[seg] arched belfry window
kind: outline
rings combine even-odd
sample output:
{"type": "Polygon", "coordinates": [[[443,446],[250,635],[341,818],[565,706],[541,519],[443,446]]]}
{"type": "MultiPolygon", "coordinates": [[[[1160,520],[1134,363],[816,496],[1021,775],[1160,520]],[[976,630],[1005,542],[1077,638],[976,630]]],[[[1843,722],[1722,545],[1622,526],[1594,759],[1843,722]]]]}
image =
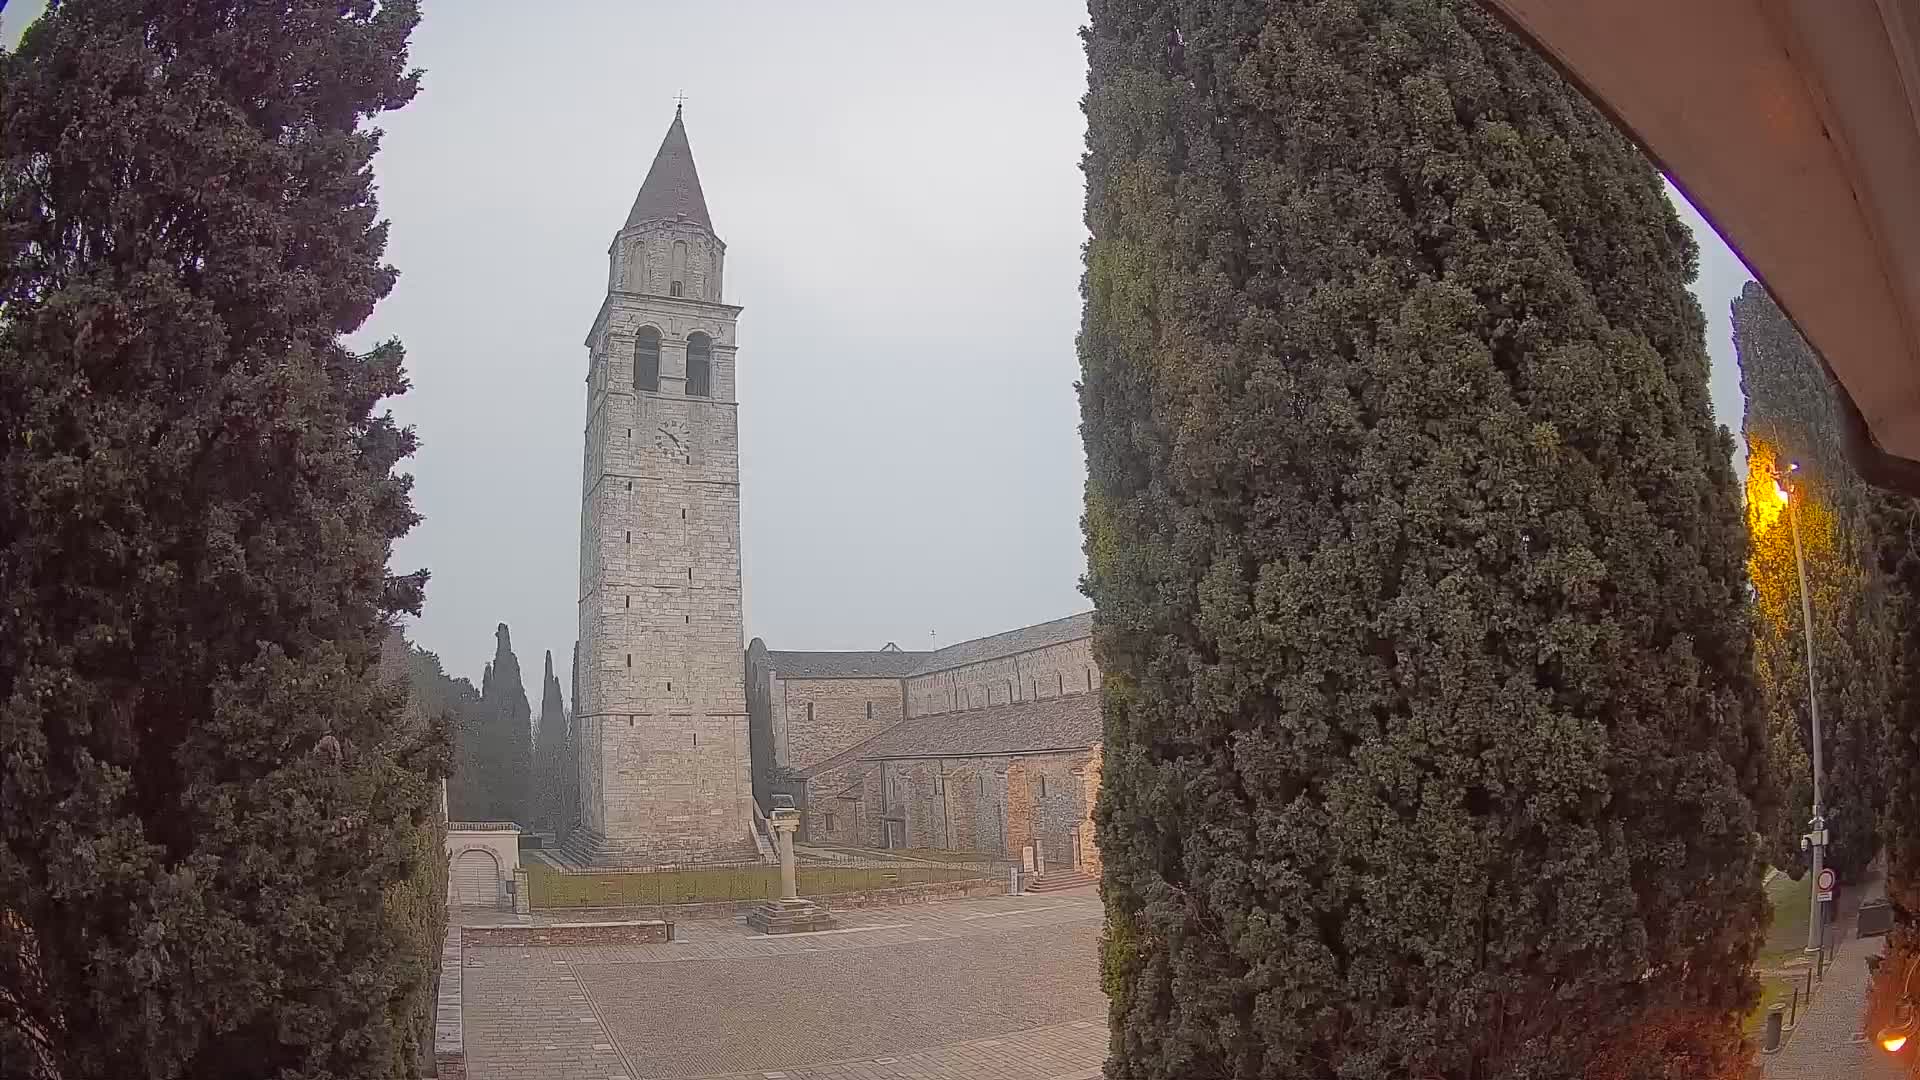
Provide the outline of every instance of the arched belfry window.
{"type": "Polygon", "coordinates": [[[642,391],[659,392],[660,352],[660,332],[651,326],[640,328],[636,338],[634,370],[635,389],[642,391]]]}
{"type": "Polygon", "coordinates": [[[711,340],[703,333],[696,332],[688,335],[686,358],[686,392],[688,396],[711,397],[711,340]]]}
{"type": "Polygon", "coordinates": [[[687,278],[688,256],[688,245],[683,241],[676,241],[672,248],[672,264],[670,290],[670,295],[680,297],[685,295],[685,283],[687,278]]]}

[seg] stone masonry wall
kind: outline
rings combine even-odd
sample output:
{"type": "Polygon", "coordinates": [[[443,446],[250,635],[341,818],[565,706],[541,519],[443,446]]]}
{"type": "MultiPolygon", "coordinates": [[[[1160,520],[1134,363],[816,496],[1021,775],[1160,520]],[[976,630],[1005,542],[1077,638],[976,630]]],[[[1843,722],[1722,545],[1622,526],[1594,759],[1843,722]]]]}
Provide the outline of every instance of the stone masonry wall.
{"type": "Polygon", "coordinates": [[[1051,867],[1098,869],[1091,815],[1099,784],[1100,748],[1086,750],[941,759],[912,759],[855,763],[837,772],[830,786],[810,791],[810,804],[817,808],[834,803],[834,842],[887,847],[887,820],[892,820],[892,846],[972,851],[1018,860],[1025,846],[1039,842],[1051,867]],[[857,788],[855,798],[834,798],[851,787],[857,788]]]}
{"type": "Polygon", "coordinates": [[[671,921],[653,920],[623,920],[606,922],[582,922],[515,925],[469,926],[462,928],[462,944],[468,946],[506,947],[628,945],[665,943],[674,940],[674,925],[671,921]]]}
{"type": "Polygon", "coordinates": [[[1079,778],[1081,806],[1085,807],[1086,817],[1077,827],[1078,850],[1077,863],[1081,870],[1098,875],[1103,867],[1097,843],[1091,815],[1099,792],[1103,759],[1103,747],[1097,744],[1090,751],[1086,759],[1074,769],[1079,778]]]}
{"type": "Polygon", "coordinates": [[[805,769],[905,720],[901,680],[893,678],[855,679],[800,679],[776,677],[771,680],[770,702],[776,761],[793,769],[805,769]]]}
{"type": "Polygon", "coordinates": [[[915,717],[1006,702],[1033,700],[1083,692],[1099,684],[1100,674],[1091,654],[1090,639],[1082,638],[975,664],[909,677],[905,690],[907,715],[915,717]]]}
{"type": "MultiPolygon", "coordinates": [[[[717,247],[707,247],[716,269],[710,300],[702,277],[684,298],[611,291],[590,337],[589,400],[583,467],[580,601],[582,763],[586,846],[595,853],[679,860],[734,853],[751,836],[749,745],[742,665],[737,420],[734,401],[735,321],[740,310],[709,301],[717,299],[717,247]],[[685,393],[685,342],[697,330],[712,338],[712,398],[688,398],[685,393]],[[642,325],[661,332],[660,391],[643,393],[634,387],[634,342],[642,325]]],[[[688,226],[677,224],[657,234],[623,234],[620,242],[673,243],[688,226]]]]}

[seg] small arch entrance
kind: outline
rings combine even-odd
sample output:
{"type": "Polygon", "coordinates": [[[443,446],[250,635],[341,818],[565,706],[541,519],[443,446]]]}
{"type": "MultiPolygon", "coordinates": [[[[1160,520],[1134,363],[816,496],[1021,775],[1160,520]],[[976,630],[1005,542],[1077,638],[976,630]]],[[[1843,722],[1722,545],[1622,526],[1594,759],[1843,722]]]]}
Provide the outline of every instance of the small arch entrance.
{"type": "Polygon", "coordinates": [[[453,903],[456,907],[475,908],[496,908],[500,905],[501,877],[499,862],[492,852],[482,848],[470,848],[459,852],[451,868],[450,881],[453,903]]]}

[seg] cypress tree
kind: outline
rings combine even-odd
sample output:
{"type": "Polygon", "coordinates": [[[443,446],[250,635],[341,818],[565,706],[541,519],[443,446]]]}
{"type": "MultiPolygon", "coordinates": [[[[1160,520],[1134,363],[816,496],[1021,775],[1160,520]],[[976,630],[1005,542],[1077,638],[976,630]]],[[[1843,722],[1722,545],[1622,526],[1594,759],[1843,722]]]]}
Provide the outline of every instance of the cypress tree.
{"type": "Polygon", "coordinates": [[[1111,1000],[1111,1078],[1737,1076],[1762,909],[1755,835],[1765,782],[1764,730],[1753,690],[1741,523],[1728,433],[1711,423],[1703,317],[1687,288],[1698,254],[1650,165],[1549,67],[1466,0],[1095,0],[1090,4],[1085,312],[1080,339],[1089,592],[1105,686],[1105,758],[1097,818],[1109,919],[1102,975],[1111,1000]]]}
{"type": "Polygon", "coordinates": [[[414,697],[427,714],[443,722],[451,738],[451,767],[447,782],[448,818],[453,821],[481,820],[480,794],[473,780],[477,772],[475,735],[480,715],[480,693],[467,678],[448,676],[437,654],[411,646],[407,658],[409,684],[414,697]]]}
{"type": "Polygon", "coordinates": [[[531,823],[530,798],[532,779],[532,718],[517,658],[512,649],[508,625],[501,623],[496,626],[496,654],[484,673],[477,743],[477,784],[484,816],[481,820],[531,823]]]}
{"type": "Polygon", "coordinates": [[[536,734],[533,824],[535,828],[559,834],[564,832],[565,799],[563,791],[567,733],[567,715],[559,684],[554,673],[552,653],[547,650],[544,663],[542,706],[536,734]]]}
{"type": "Polygon", "coordinates": [[[562,835],[572,830],[581,820],[580,763],[580,747],[577,726],[574,721],[579,709],[579,658],[577,641],[572,649],[570,683],[567,703],[569,707],[569,719],[565,744],[562,783],[563,806],[562,835]]]}
{"type": "Polygon", "coordinates": [[[1743,427],[1749,450],[1747,514],[1752,545],[1749,566],[1756,597],[1754,626],[1757,674],[1766,708],[1774,773],[1783,787],[1783,806],[1768,828],[1767,858],[1796,878],[1806,869],[1798,838],[1807,830],[1812,797],[1810,735],[1804,626],[1791,524],[1774,490],[1777,482],[1791,483],[1809,586],[1822,728],[1823,790],[1831,841],[1826,860],[1844,880],[1856,877],[1879,850],[1879,817],[1885,801],[1884,740],[1897,663],[1897,635],[1875,532],[1874,496],[1845,460],[1836,388],[1817,357],[1760,284],[1750,281],[1732,304],[1733,330],[1746,406],[1743,427]]]}
{"type": "Polygon", "coordinates": [[[430,726],[408,721],[404,684],[379,672],[390,618],[418,608],[426,574],[387,575],[391,544],[414,524],[407,477],[394,471],[415,443],[378,404],[407,388],[397,341],[357,355],[342,344],[393,286],[370,170],[380,133],[366,123],[415,95],[405,49],[418,12],[411,1],[156,4],[126,0],[55,2],[0,62],[0,926],[0,1059],[7,1074],[56,1078],[387,1078],[417,1074],[412,1045],[434,957],[418,955],[421,909],[396,895],[431,875],[421,831],[435,812],[445,749],[430,726]]]}
{"type": "Polygon", "coordinates": [[[1865,1027],[1872,1032],[1897,1017],[1902,996],[1913,989],[1905,982],[1920,959],[1920,500],[1878,492],[1870,499],[1880,567],[1888,582],[1898,657],[1885,743],[1886,806],[1881,822],[1885,842],[1887,895],[1896,915],[1885,962],[1881,966],[1865,1027]]]}

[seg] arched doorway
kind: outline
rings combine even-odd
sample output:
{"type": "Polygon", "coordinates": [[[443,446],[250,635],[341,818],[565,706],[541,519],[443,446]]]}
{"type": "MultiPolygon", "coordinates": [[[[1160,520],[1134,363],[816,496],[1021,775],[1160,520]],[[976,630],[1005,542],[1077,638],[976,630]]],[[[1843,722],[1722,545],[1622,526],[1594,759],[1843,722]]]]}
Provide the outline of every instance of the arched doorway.
{"type": "Polygon", "coordinates": [[[457,907],[476,907],[495,908],[499,906],[500,890],[500,874],[498,861],[491,851],[479,848],[471,848],[458,853],[451,870],[450,883],[453,905],[457,907]]]}

